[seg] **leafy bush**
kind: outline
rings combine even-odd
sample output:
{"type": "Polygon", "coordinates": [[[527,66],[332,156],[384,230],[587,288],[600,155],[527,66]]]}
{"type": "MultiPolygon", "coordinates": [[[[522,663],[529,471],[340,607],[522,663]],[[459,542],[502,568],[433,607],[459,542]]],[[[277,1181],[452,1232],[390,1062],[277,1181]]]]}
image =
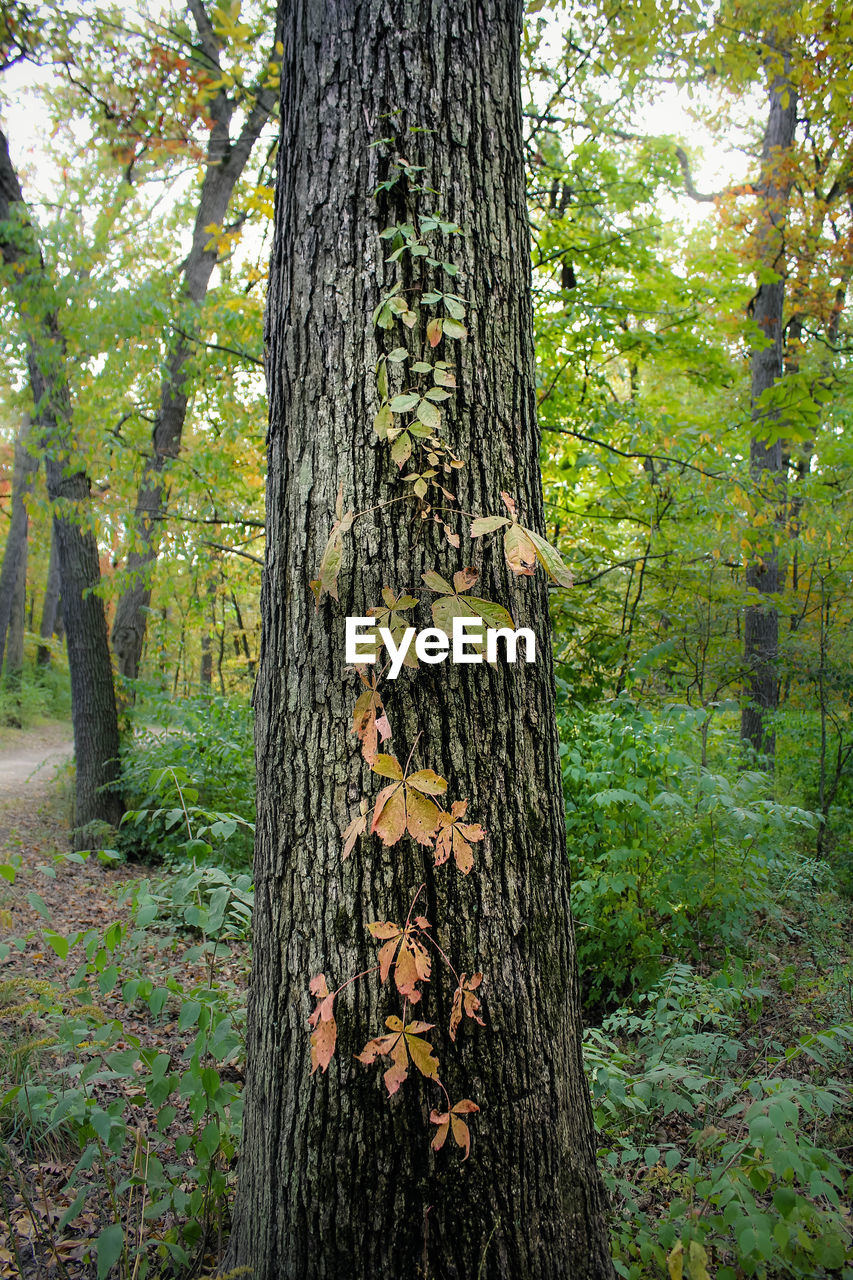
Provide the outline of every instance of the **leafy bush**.
{"type": "Polygon", "coordinates": [[[62,665],[41,666],[28,662],[24,666],[20,675],[13,680],[4,677],[0,682],[0,725],[11,725],[17,728],[30,726],[44,720],[55,719],[70,720],[70,687],[67,669],[62,665]]]}
{"type": "MultiPolygon", "coordinates": [[[[240,1061],[244,1050],[244,1011],[239,993],[219,976],[218,956],[222,941],[224,912],[199,912],[193,926],[200,940],[190,956],[182,949],[182,959],[205,961],[207,979],[191,983],[166,970],[158,980],[140,976],[140,950],[154,943],[162,954],[162,939],[150,936],[152,897],[145,890],[132,898],[134,925],[112,924],[101,934],[92,929],[65,936],[44,925],[42,939],[69,968],[63,985],[23,979],[0,987],[0,1017],[18,1027],[16,1069],[0,1102],[0,1128],[30,1151],[59,1143],[78,1154],[63,1194],[68,1204],[58,1221],[44,1224],[9,1147],[5,1162],[45,1255],[60,1257],[61,1247],[82,1249],[97,1279],[196,1274],[204,1260],[221,1241],[242,1114],[240,1061]],[[143,1045],[133,1029],[140,1014],[181,1033],[181,1054],[143,1045]],[[108,1189],[108,1216],[91,1236],[92,1215],[105,1207],[98,1186],[108,1189]],[[122,1018],[106,1016],[99,1005],[106,996],[123,1011],[122,1018]],[[87,1222],[82,1237],[76,1234],[82,1221],[87,1222]]],[[[0,959],[9,955],[10,944],[1,945],[0,959]]],[[[11,943],[23,950],[23,938],[11,943]]]]}
{"type": "Polygon", "coordinates": [[[811,1278],[835,1275],[852,1260],[850,1223],[843,1200],[853,1187],[849,1169],[818,1139],[822,1125],[850,1100],[846,1087],[830,1075],[833,1066],[847,1059],[853,1039],[853,1021],[803,1036],[793,1044],[780,1044],[771,1036],[746,1038],[749,1060],[743,1064],[743,1038],[737,1039],[738,1013],[748,1013],[769,993],[719,973],[714,980],[700,978],[688,965],[674,965],[653,989],[616,1011],[600,1029],[587,1032],[584,1044],[596,1119],[604,1145],[600,1155],[617,1216],[613,1231],[616,1270],[626,1280],[650,1280],[668,1271],[673,1280],[686,1276],[693,1280],[739,1280],[742,1276],[811,1278]],[[787,1073],[801,1056],[810,1059],[823,1079],[820,1084],[787,1073]]]}
{"type": "Polygon", "coordinates": [[[124,826],[122,848],[132,856],[201,861],[212,857],[216,845],[216,860],[235,870],[250,866],[255,810],[254,762],[251,709],[239,700],[203,696],[177,703],[150,700],[135,714],[140,725],[126,743],[123,760],[123,783],[130,812],[124,826]],[[152,729],[147,724],[155,716],[162,728],[152,729]]]}
{"type": "Polygon", "coordinates": [[[769,784],[764,774],[746,771],[733,779],[703,767],[695,760],[696,732],[705,713],[677,706],[661,717],[638,707],[624,694],[603,710],[563,717],[561,751],[579,960],[587,1001],[600,1006],[629,990],[649,987],[673,957],[698,959],[707,950],[745,945],[756,911],[777,912],[774,888],[801,860],[790,837],[797,827],[814,827],[813,814],[768,798],[769,784]]]}

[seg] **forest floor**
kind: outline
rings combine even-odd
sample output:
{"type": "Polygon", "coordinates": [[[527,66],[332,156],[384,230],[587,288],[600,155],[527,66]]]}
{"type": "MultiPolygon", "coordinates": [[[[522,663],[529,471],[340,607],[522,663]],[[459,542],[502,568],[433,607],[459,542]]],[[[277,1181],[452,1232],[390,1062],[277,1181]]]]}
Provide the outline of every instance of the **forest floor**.
{"type": "MultiPolygon", "coordinates": [[[[248,945],[237,941],[206,942],[163,890],[165,868],[67,858],[72,781],[70,727],[51,722],[27,731],[4,730],[0,739],[0,944],[0,1057],[0,1280],[113,1280],[210,1275],[223,1252],[239,1127],[233,1102],[242,1079],[241,1012],[245,998],[248,945]],[[186,1198],[207,1177],[201,1231],[189,1241],[172,1208],[157,1210],[155,1162],[186,1198]],[[111,1068],[85,1081],[77,1126],[49,1119],[58,1098],[65,1106],[97,1056],[111,1068]],[[207,1003],[213,1017],[234,1018],[233,1047],[209,1034],[201,1051],[199,1010],[207,1003]],[[68,1034],[84,1008],[90,1020],[84,1040],[69,1051],[68,1034]],[[121,1253],[102,1270],[97,1255],[119,1232],[121,1253]],[[203,1165],[210,1116],[217,1115],[216,1147],[203,1165]],[[157,916],[141,929],[140,902],[158,900],[157,916]],[[86,1164],[80,1150],[97,1130],[100,1153],[86,1164]],[[38,1111],[41,1131],[28,1121],[21,1097],[38,1111]],[[150,984],[148,997],[127,987],[138,980],[150,984]],[[202,1087],[217,1098],[195,1109],[202,1087]],[[174,1250],[179,1238],[187,1248],[185,1265],[174,1250]]],[[[831,1077],[849,1095],[853,1071],[851,1058],[825,1068],[808,1050],[786,1063],[785,1048],[853,1017],[853,903],[828,889],[814,899],[780,899],[776,921],[755,920],[745,981],[760,994],[743,1002],[736,1021],[734,1055],[727,1066],[709,1066],[691,1049],[682,1055],[684,1009],[676,1004],[669,1034],[665,1005],[650,1007],[641,1036],[633,1012],[616,1033],[620,1048],[608,1050],[608,1069],[624,1068],[627,1087],[665,1074],[690,1104],[633,1118],[629,1112],[599,1113],[601,1154],[613,1162],[613,1238],[632,1275],[663,1277],[672,1240],[661,1243],[673,1202],[716,1170],[709,1156],[692,1176],[683,1173],[703,1134],[737,1141],[744,1121],[727,1103],[763,1095],[782,1070],[805,1088],[831,1077]],[[715,1109],[708,1089],[722,1100],[715,1109]]],[[[853,1137],[850,1112],[843,1108],[821,1126],[829,1145],[849,1154],[853,1137]]],[[[768,1192],[757,1195],[752,1211],[775,1212],[768,1192]]],[[[780,1264],[768,1275],[805,1274],[780,1264]]],[[[719,1157],[717,1172],[725,1174],[732,1159],[719,1157]]],[[[188,1199],[183,1220],[192,1222],[194,1210],[188,1199]]],[[[692,1038],[701,1051],[704,1032],[692,1038]]]]}
{"type": "MultiPolygon", "coordinates": [[[[11,943],[0,951],[0,1280],[94,1280],[100,1273],[95,1242],[116,1217],[113,1196],[122,1179],[133,1178],[137,1147],[127,1141],[114,1160],[106,1150],[107,1178],[96,1160],[90,1172],[79,1170],[80,1147],[58,1124],[46,1140],[35,1141],[31,1126],[14,1115],[4,1091],[21,1083],[26,1072],[62,1091],[62,1074],[73,1060],[56,1039],[81,1001],[80,964],[86,962],[85,941],[74,938],[92,930],[100,941],[121,923],[123,941],[109,958],[119,960],[120,978],[104,992],[90,963],[84,980],[98,1021],[109,1032],[109,1053],[168,1054],[168,1069],[180,1072],[193,1033],[179,1026],[180,1002],[171,997],[156,1015],[143,1001],[124,1002],[121,983],[136,976],[189,993],[209,985],[210,965],[189,937],[156,927],[132,939],[133,909],[129,891],[151,868],[95,860],[67,860],[72,788],[70,725],[55,722],[24,730],[4,730],[0,739],[0,866],[14,867],[14,881],[0,877],[0,942],[11,943]],[[62,1220],[83,1190],[86,1204],[67,1225],[62,1220]],[[50,936],[72,943],[66,960],[64,945],[47,945],[50,936]],[[76,1165],[74,1187],[68,1184],[76,1165]]],[[[89,1093],[98,1106],[132,1118],[134,1134],[157,1138],[158,1109],[144,1096],[131,1071],[130,1078],[96,1083],[89,1093]]],[[[247,946],[233,943],[218,946],[216,974],[244,992],[247,946]]],[[[194,1130],[189,1108],[179,1106],[170,1133],[170,1149],[179,1133],[194,1130]]],[[[134,1277],[133,1250],[108,1274],[134,1277]]],[[[147,1229],[140,1210],[133,1232],[157,1234],[156,1224],[147,1229]]],[[[131,1223],[122,1217],[127,1247],[131,1223]]]]}

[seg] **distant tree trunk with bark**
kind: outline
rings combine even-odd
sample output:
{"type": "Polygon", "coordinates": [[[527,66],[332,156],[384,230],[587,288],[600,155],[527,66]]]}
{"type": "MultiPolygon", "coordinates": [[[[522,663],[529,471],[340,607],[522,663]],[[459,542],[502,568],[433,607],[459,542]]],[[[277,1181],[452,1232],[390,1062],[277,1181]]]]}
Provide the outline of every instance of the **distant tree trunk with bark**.
{"type": "MultiPolygon", "coordinates": [[[[38,467],[38,459],[30,450],[31,422],[26,416],[15,443],[12,484],[10,522],[0,575],[0,672],[8,661],[9,632],[15,608],[19,581],[26,579],[26,560],[28,529],[28,516],[26,500],[32,489],[38,467]],[[21,575],[22,561],[25,567],[21,575]]],[[[23,613],[20,618],[21,646],[23,641],[23,613]]],[[[23,656],[21,649],[21,665],[23,656]]]]}
{"type": "Polygon", "coordinates": [[[4,675],[6,681],[19,688],[21,682],[24,662],[24,638],[26,627],[26,597],[28,558],[28,544],[26,540],[19,557],[12,610],[7,635],[4,675]]]}
{"type": "Polygon", "coordinates": [[[39,633],[41,642],[37,650],[37,666],[49,666],[51,661],[51,651],[49,643],[61,627],[59,561],[55,537],[52,531],[48,570],[39,633]]]}
{"type": "MultiPolygon", "coordinates": [[[[216,245],[208,229],[211,225],[222,226],[234,189],[243,172],[253,148],[276,102],[271,89],[260,90],[238,136],[232,141],[230,132],[235,103],[227,87],[223,87],[206,107],[213,122],[208,143],[206,167],[197,209],[191,249],[183,264],[179,298],[183,305],[171,334],[150,453],[145,461],[132,524],[133,542],[124,573],[128,583],[117,604],[112,631],[112,643],[120,674],[127,679],[138,678],[152,593],[151,573],[158,556],[162,524],[168,505],[169,468],[179,454],[189,401],[188,386],[192,357],[199,334],[198,311],[205,298],[217,259],[216,245]]],[[[215,76],[222,77],[220,62],[223,43],[211,24],[203,0],[190,0],[189,6],[197,26],[200,53],[215,76]]]]}
{"type": "MultiPolygon", "coordinates": [[[[469,340],[436,349],[455,362],[459,389],[448,417],[453,446],[467,464],[457,475],[459,504],[466,512],[501,513],[500,490],[512,493],[532,528],[544,529],[532,340],[529,245],[521,134],[519,51],[522,4],[467,0],[424,7],[412,0],[367,0],[353,7],[295,0],[283,4],[282,127],[268,318],[270,421],[262,650],[257,687],[258,835],[245,1120],[231,1265],[248,1265],[255,1280],[378,1279],[598,1280],[613,1276],[581,1048],[580,1006],[572,925],[546,587],[541,577],[513,578],[497,548],[467,541],[457,553],[411,503],[376,508],[401,488],[398,470],[372,431],[378,346],[369,318],[394,275],[378,232],[402,214],[394,195],[371,199],[388,168],[374,141],[393,132],[402,153],[440,193],[433,202],[466,230],[445,249],[461,267],[455,288],[471,302],[469,340]],[[395,755],[437,770],[489,832],[471,876],[449,875],[408,838],[389,851],[372,836],[342,863],[340,833],[374,786],[350,729],[359,683],[344,667],[344,620],[380,603],[381,589],[418,587],[427,568],[448,574],[482,556],[477,593],[502,602],[537,635],[536,663],[427,666],[387,688],[395,755]],[[404,920],[420,883],[443,948],[470,971],[483,970],[486,1026],[450,1045],[446,1033],[454,983],[435,973],[416,1015],[435,1023],[444,1081],[453,1096],[480,1102],[471,1157],[429,1150],[429,1106],[441,1105],[438,1090],[413,1078],[390,1100],[379,1077],[352,1057],[398,1006],[368,980],[339,997],[340,1048],[326,1075],[310,1075],[308,980],[323,969],[334,985],[377,962],[365,920],[404,920]],[[347,539],[339,605],[315,604],[309,588],[329,533],[340,484],[346,507],[367,512],[347,539]]],[[[429,621],[425,600],[412,625],[429,621]]]]}
{"type": "Polygon", "coordinates": [[[8,276],[8,287],[17,306],[27,346],[27,364],[34,405],[33,436],[44,455],[48,494],[53,506],[69,664],[76,766],[76,798],[73,842],[77,848],[85,847],[91,838],[90,823],[102,821],[117,826],[123,809],[118,789],[119,767],[119,734],[105,612],[97,590],[101,580],[97,541],[90,529],[90,499],[88,478],[76,455],[73,437],[71,403],[65,372],[65,346],[51,289],[4,134],[0,131],[0,224],[7,224],[0,240],[3,261],[15,268],[8,276]]]}
{"type": "MultiPolygon", "coordinates": [[[[750,472],[756,498],[771,515],[767,525],[770,540],[751,555],[746,574],[746,588],[761,595],[776,595],[784,586],[785,572],[775,538],[782,532],[786,486],[782,439],[768,439],[778,428],[779,413],[761,399],[783,375],[783,349],[785,286],[785,255],[784,230],[791,179],[786,167],[794,141],[797,116],[797,98],[788,73],[788,58],[783,56],[783,69],[770,71],[768,119],[763,142],[759,221],[755,236],[756,259],[759,273],[774,273],[777,278],[761,280],[753,304],[753,318],[763,337],[753,345],[750,359],[753,436],[750,446],[750,472]]],[[[741,714],[741,738],[759,752],[773,759],[776,744],[771,720],[779,701],[778,643],[779,617],[776,603],[750,603],[745,610],[744,631],[747,700],[741,714]]]]}

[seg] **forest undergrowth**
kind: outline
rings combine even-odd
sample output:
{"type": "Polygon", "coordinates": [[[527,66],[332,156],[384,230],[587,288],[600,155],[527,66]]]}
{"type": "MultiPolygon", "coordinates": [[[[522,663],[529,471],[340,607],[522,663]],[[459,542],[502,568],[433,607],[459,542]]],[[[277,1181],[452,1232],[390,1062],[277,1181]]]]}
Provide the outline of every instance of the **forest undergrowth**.
{"type": "MultiPolygon", "coordinates": [[[[838,859],[813,856],[814,814],[774,798],[766,775],[710,755],[698,765],[697,723],[684,708],[646,712],[625,696],[587,713],[564,702],[561,727],[568,838],[586,1019],[585,1054],[608,1193],[616,1270],[629,1280],[738,1280],[742,1277],[852,1277],[851,1216],[853,977],[851,899],[839,891],[838,859]]],[[[150,702],[136,716],[143,729],[128,735],[123,775],[132,807],[121,829],[87,855],[66,852],[71,790],[67,768],[2,798],[3,852],[0,868],[0,1115],[2,1212],[11,1229],[0,1245],[0,1277],[130,1278],[215,1276],[227,1236],[240,1136],[254,804],[250,714],[232,700],[207,698],[178,704],[150,702]]]]}

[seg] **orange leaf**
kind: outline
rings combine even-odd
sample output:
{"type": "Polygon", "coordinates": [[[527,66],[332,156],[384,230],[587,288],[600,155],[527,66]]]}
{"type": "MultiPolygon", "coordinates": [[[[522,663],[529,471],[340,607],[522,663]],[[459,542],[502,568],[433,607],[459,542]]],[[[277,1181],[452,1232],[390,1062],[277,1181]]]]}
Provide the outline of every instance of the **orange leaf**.
{"type": "Polygon", "coordinates": [[[453,802],[451,813],[441,812],[439,821],[440,825],[435,845],[435,866],[443,865],[453,854],[458,870],[466,875],[471,871],[474,862],[472,844],[480,842],[486,834],[484,829],[478,824],[465,824],[460,821],[467,811],[467,800],[453,802]]]}
{"type": "Polygon", "coordinates": [[[377,796],[370,833],[378,833],[387,846],[395,844],[406,830],[418,843],[430,845],[440,824],[441,810],[426,796],[440,794],[446,790],[447,782],[431,769],[418,771],[405,777],[396,756],[378,754],[371,767],[375,773],[395,780],[391,785],[382,789],[377,796]]]}
{"type": "Polygon", "coordinates": [[[362,743],[362,753],[368,764],[372,764],[377,755],[379,739],[385,740],[391,734],[390,725],[385,715],[382,701],[377,689],[375,672],[371,672],[370,682],[365,676],[363,670],[359,668],[359,675],[366,688],[354,704],[352,730],[362,743]]]}
{"type": "Polygon", "coordinates": [[[310,991],[318,1000],[318,1004],[309,1018],[309,1024],[313,1029],[310,1039],[311,1053],[312,1075],[319,1066],[325,1073],[335,1052],[337,1032],[333,1009],[335,996],[329,993],[325,975],[321,973],[311,980],[309,987],[310,991]]]}
{"type": "Polygon", "coordinates": [[[415,1021],[404,1026],[398,1017],[388,1017],[385,1022],[391,1033],[369,1041],[357,1059],[370,1066],[378,1056],[390,1055],[392,1064],[384,1074],[384,1079],[389,1095],[393,1095],[408,1076],[409,1058],[422,1074],[433,1079],[437,1079],[438,1061],[433,1056],[431,1046],[421,1038],[421,1033],[431,1030],[434,1024],[415,1021]]]}
{"type": "Polygon", "coordinates": [[[343,859],[346,860],[352,851],[357,841],[365,832],[367,828],[367,816],[368,802],[365,797],[361,799],[359,813],[353,818],[343,832],[343,859]]]}
{"type": "Polygon", "coordinates": [[[486,1025],[480,1016],[481,1002],[475,993],[481,984],[483,977],[482,973],[475,973],[466,982],[466,974],[462,973],[453,1000],[449,1030],[451,1040],[455,1041],[457,1032],[463,1016],[463,1012],[482,1026],[486,1025]]]}
{"type": "Polygon", "coordinates": [[[391,922],[375,922],[368,925],[369,933],[385,942],[378,954],[381,981],[385,983],[393,963],[396,988],[413,1004],[419,1002],[421,994],[417,987],[418,982],[429,981],[431,970],[431,957],[418,938],[418,926],[410,924],[403,928],[391,922]]]}
{"type": "Polygon", "coordinates": [[[479,1107],[469,1099],[463,1099],[452,1107],[449,1112],[440,1113],[434,1110],[430,1113],[430,1122],[439,1126],[431,1144],[433,1150],[438,1151],[444,1145],[449,1131],[452,1131],[455,1142],[465,1153],[462,1160],[467,1159],[470,1152],[470,1134],[467,1123],[460,1117],[480,1111],[479,1107]]]}

